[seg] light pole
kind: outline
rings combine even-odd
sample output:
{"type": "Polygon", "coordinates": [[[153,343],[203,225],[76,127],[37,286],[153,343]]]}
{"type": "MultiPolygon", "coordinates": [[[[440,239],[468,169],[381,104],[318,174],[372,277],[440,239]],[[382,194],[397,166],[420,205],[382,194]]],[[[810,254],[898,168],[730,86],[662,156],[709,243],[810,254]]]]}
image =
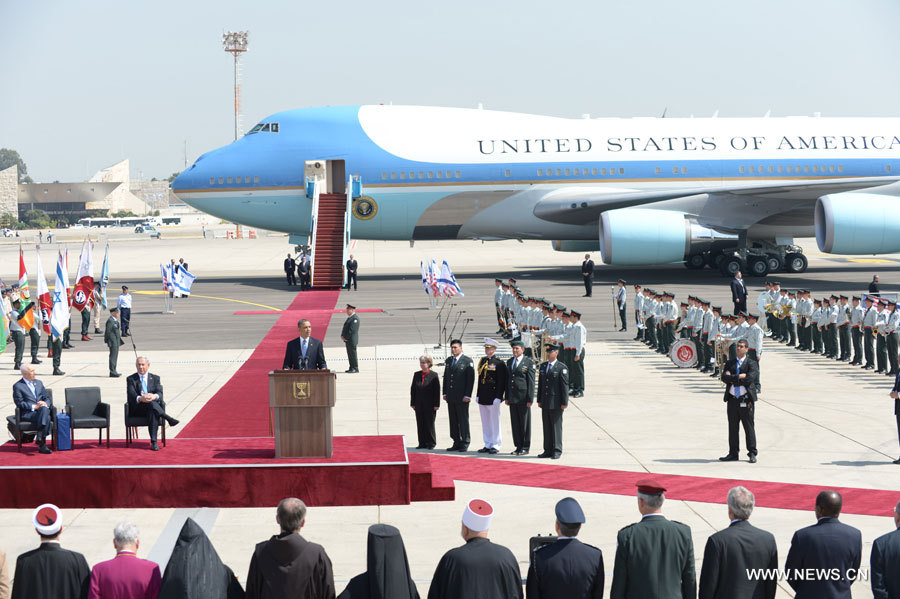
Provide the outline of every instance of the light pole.
{"type": "Polygon", "coordinates": [[[240,79],[241,75],[240,68],[240,55],[247,51],[249,39],[249,31],[241,31],[237,32],[227,32],[223,34],[222,39],[223,49],[227,52],[233,54],[234,64],[234,129],[235,140],[237,140],[241,129],[241,96],[240,79]]]}

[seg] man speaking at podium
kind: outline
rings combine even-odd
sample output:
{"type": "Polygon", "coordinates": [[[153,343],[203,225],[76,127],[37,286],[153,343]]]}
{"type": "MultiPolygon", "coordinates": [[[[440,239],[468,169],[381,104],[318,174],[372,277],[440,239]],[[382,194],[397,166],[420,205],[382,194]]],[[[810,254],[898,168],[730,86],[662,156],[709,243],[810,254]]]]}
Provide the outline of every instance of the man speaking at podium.
{"type": "Polygon", "coordinates": [[[283,370],[327,370],[322,343],[320,340],[311,337],[311,322],[306,319],[302,319],[298,322],[299,338],[293,339],[287,343],[283,366],[283,370]]]}

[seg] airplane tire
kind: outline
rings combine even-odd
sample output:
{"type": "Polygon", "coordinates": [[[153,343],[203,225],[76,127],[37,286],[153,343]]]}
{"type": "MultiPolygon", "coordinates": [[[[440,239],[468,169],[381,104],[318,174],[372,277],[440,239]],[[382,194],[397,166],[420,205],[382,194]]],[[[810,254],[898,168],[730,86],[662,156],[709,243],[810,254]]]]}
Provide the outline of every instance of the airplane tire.
{"type": "Polygon", "coordinates": [[[724,256],[719,266],[720,273],[724,276],[729,277],[733,277],[735,272],[742,269],[742,262],[740,258],[735,256],[724,256]]]}
{"type": "Polygon", "coordinates": [[[769,262],[767,256],[753,256],[748,259],[748,274],[752,276],[759,277],[766,276],[769,272],[769,262]]]}
{"type": "Polygon", "coordinates": [[[706,262],[705,257],[701,254],[694,254],[689,256],[685,261],[685,265],[687,269],[694,270],[700,270],[705,266],[706,262]]]}
{"type": "Polygon", "coordinates": [[[790,253],[786,255],[786,262],[785,267],[788,272],[793,273],[802,273],[806,271],[808,267],[808,260],[804,254],[800,253],[790,253]]]}

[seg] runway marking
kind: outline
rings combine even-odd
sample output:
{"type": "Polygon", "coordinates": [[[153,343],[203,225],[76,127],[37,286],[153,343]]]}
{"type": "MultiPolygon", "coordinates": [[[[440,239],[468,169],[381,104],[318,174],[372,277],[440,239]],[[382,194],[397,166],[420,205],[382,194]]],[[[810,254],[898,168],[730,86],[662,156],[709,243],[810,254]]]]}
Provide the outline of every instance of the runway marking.
{"type": "MultiPolygon", "coordinates": [[[[258,303],[228,298],[191,294],[191,297],[238,303],[264,308],[271,311],[282,312],[278,308],[258,303]]],[[[153,291],[134,291],[133,294],[152,295],[162,295],[168,292],[159,290],[158,290],[153,291]]]]}
{"type": "Polygon", "coordinates": [[[893,260],[874,258],[845,258],[845,260],[849,262],[862,263],[874,263],[879,264],[886,263],[890,263],[894,262],[893,260]]]}

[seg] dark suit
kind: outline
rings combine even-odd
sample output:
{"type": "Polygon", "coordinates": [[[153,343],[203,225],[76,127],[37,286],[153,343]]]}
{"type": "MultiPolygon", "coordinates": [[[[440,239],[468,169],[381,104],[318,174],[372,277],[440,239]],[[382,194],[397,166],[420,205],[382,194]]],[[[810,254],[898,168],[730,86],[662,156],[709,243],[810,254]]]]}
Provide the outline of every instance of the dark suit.
{"type": "Polygon", "coordinates": [[[582,265],[582,272],[585,288],[586,294],[589,298],[592,294],[592,282],[594,267],[594,262],[591,260],[585,260],[582,265]]]}
{"type": "Polygon", "coordinates": [[[284,261],[284,271],[286,275],[287,283],[289,285],[296,285],[296,280],[295,275],[296,263],[294,259],[288,256],[284,261]]]}
{"type": "MultiPolygon", "coordinates": [[[[898,440],[900,440],[900,398],[896,398],[894,406],[894,412],[897,425],[898,435],[898,440]]],[[[892,391],[895,392],[900,393],[900,373],[899,371],[895,378],[894,385],[892,391]]]]}
{"type": "Polygon", "coordinates": [[[544,454],[559,456],[562,452],[562,420],[563,406],[568,406],[568,371],[563,363],[558,360],[551,367],[549,362],[544,362],[540,367],[537,397],[542,413],[543,442],[544,454]]]}
{"type": "Polygon", "coordinates": [[[647,515],[640,521],[619,530],[610,599],[627,599],[668,598],[695,599],[696,590],[693,547],[690,528],[682,523],[671,521],[660,515],[647,515]]]}
{"type": "Polygon", "coordinates": [[[871,587],[875,599],[900,599],[900,562],[900,528],[875,539],[871,553],[871,587]]]}
{"type": "Polygon", "coordinates": [[[560,540],[540,548],[533,553],[533,560],[528,571],[526,589],[526,599],[552,598],[561,597],[568,599],[601,599],[603,595],[605,575],[601,550],[573,538],[560,540]]]}
{"type": "Polygon", "coordinates": [[[734,304],[734,310],[735,314],[742,312],[746,312],[747,308],[747,292],[746,287],[743,281],[736,278],[734,278],[731,283],[732,300],[734,304]]]}
{"type": "Polygon", "coordinates": [[[860,530],[842,523],[836,518],[821,518],[817,524],[796,531],[791,542],[791,546],[785,564],[789,584],[796,592],[795,599],[851,599],[850,585],[856,580],[845,575],[850,570],[855,574],[861,563],[862,542],[860,530]],[[803,580],[795,574],[808,568],[817,569],[839,569],[840,580],[803,580]]]}
{"type": "Polygon", "coordinates": [[[729,527],[710,536],[706,544],[700,577],[698,599],[774,599],[777,588],[776,580],[751,580],[747,574],[747,569],[770,569],[774,572],[778,567],[777,547],[774,536],[770,533],[755,527],[746,520],[735,520],[729,527]]]}
{"type": "Polygon", "coordinates": [[[126,387],[127,401],[129,405],[129,415],[134,416],[146,416],[148,420],[148,429],[151,442],[155,442],[157,438],[157,433],[160,419],[165,416],[165,403],[163,397],[163,388],[159,376],[148,372],[145,376],[147,385],[147,393],[157,394],[159,397],[150,402],[140,402],[139,398],[143,393],[140,375],[136,372],[126,377],[126,387]]]}
{"type": "Polygon", "coordinates": [[[342,328],[341,337],[345,343],[350,370],[358,370],[357,349],[359,338],[359,319],[355,312],[352,316],[348,316],[342,328]]]}
{"type": "Polygon", "coordinates": [[[354,290],[358,289],[357,288],[357,274],[358,264],[356,260],[348,260],[346,263],[347,278],[347,282],[346,287],[349,291],[350,285],[352,280],[354,290]]]}
{"type": "Polygon", "coordinates": [[[462,398],[471,398],[475,379],[474,365],[471,359],[463,354],[457,359],[451,357],[446,360],[443,376],[443,393],[448,405],[450,435],[453,441],[453,447],[464,451],[468,448],[470,441],[469,416],[469,407],[471,402],[464,402],[462,398]]]}
{"type": "Polygon", "coordinates": [[[11,599],[51,598],[56,599],[85,599],[88,594],[90,579],[90,569],[83,554],[61,548],[58,542],[41,543],[38,548],[19,555],[16,564],[15,577],[12,588],[11,599]]]}
{"type": "Polygon", "coordinates": [[[15,404],[20,410],[22,420],[33,424],[38,428],[37,437],[38,442],[42,442],[51,431],[51,416],[52,400],[48,395],[42,382],[35,378],[33,382],[35,390],[33,395],[24,378],[13,384],[13,399],[15,404]],[[38,401],[44,401],[48,407],[34,408],[38,401]]]}
{"type": "Polygon", "coordinates": [[[738,456],[740,447],[739,430],[742,424],[744,429],[748,454],[755,456],[757,452],[754,417],[757,394],[756,385],[759,380],[759,369],[758,362],[746,355],[738,372],[738,359],[731,359],[726,362],[723,371],[722,379],[726,384],[726,389],[723,400],[727,403],[727,409],[729,440],[729,455],[738,456]],[[735,398],[732,394],[732,388],[739,385],[744,388],[743,399],[735,398]],[[746,374],[746,378],[738,379],[739,374],[746,374]]]}
{"type": "Polygon", "coordinates": [[[430,370],[427,374],[421,371],[417,371],[413,374],[410,392],[410,406],[415,409],[418,437],[418,448],[424,448],[433,449],[436,444],[435,421],[437,410],[440,405],[440,383],[436,372],[430,370]]]}
{"type": "Polygon", "coordinates": [[[301,290],[307,290],[311,288],[311,275],[310,264],[308,260],[300,260],[297,264],[297,272],[300,280],[301,290]]]}
{"type": "Polygon", "coordinates": [[[510,358],[507,362],[509,373],[505,398],[509,406],[513,439],[516,450],[527,452],[530,451],[531,436],[531,421],[530,404],[534,402],[535,392],[535,371],[534,362],[528,357],[523,355],[519,360],[518,364],[513,368],[514,358],[510,358]]]}
{"type": "Polygon", "coordinates": [[[307,346],[306,357],[303,356],[300,338],[298,337],[289,341],[286,346],[286,351],[283,363],[283,370],[326,370],[327,366],[325,360],[322,342],[316,338],[309,337],[307,346]]]}

